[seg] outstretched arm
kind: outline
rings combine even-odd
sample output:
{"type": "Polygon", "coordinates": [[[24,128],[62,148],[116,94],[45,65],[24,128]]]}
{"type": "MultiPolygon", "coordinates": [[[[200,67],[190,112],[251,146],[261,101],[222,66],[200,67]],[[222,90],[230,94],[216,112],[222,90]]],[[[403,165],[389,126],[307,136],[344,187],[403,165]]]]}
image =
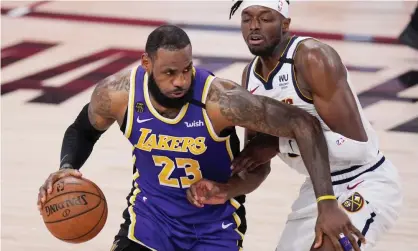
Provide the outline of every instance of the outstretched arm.
{"type": "MultiPolygon", "coordinates": [[[[237,173],[233,169],[233,174],[226,184],[223,184],[203,179],[193,184],[187,192],[187,199],[193,204],[199,207],[203,207],[204,204],[221,204],[230,199],[242,195],[251,193],[261,185],[271,171],[270,165],[270,161],[268,161],[258,166],[258,168],[250,171],[237,173]]],[[[245,129],[244,144],[245,146],[250,140],[256,136],[256,132],[245,129]]],[[[245,85],[248,66],[243,70],[242,83],[245,89],[245,85]]],[[[274,155],[276,154],[274,150],[274,155]]]]}
{"type": "Polygon", "coordinates": [[[313,180],[322,180],[314,186],[314,190],[317,197],[324,195],[333,195],[334,193],[332,188],[329,165],[328,148],[319,121],[308,113],[298,108],[267,97],[261,96],[253,95],[238,85],[231,81],[217,78],[213,82],[208,94],[207,111],[216,131],[220,131],[224,128],[232,126],[240,126],[255,131],[278,137],[285,137],[294,138],[298,144],[302,158],[313,180]]]}

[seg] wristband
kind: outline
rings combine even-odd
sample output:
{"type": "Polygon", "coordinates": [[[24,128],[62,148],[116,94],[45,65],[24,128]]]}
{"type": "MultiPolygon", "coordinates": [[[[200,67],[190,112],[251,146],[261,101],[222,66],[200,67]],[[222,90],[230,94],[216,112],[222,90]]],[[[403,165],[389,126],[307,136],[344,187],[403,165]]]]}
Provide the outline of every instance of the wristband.
{"type": "Polygon", "coordinates": [[[336,200],[336,196],[332,195],[323,195],[325,196],[321,196],[317,198],[317,203],[324,200],[336,200]]]}

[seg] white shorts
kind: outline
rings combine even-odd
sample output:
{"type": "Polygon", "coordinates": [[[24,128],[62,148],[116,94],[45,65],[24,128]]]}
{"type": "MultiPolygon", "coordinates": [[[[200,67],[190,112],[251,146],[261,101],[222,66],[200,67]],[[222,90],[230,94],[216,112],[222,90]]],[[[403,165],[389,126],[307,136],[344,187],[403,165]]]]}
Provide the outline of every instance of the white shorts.
{"type": "MultiPolygon", "coordinates": [[[[402,202],[402,193],[397,170],[391,162],[383,157],[380,162],[373,166],[366,172],[360,175],[353,170],[354,168],[347,169],[348,172],[341,174],[346,170],[340,171],[338,175],[333,175],[334,192],[337,197],[342,210],[346,212],[354,226],[361,231],[366,238],[367,243],[360,246],[361,250],[368,250],[376,245],[377,240],[389,229],[393,226],[398,217],[402,202]],[[338,176],[339,179],[334,179],[338,176]]],[[[284,230],[281,235],[276,251],[309,251],[314,241],[315,235],[315,228],[317,216],[317,208],[316,199],[311,180],[308,178],[302,186],[298,197],[292,206],[292,211],[289,216],[284,230]]]]}

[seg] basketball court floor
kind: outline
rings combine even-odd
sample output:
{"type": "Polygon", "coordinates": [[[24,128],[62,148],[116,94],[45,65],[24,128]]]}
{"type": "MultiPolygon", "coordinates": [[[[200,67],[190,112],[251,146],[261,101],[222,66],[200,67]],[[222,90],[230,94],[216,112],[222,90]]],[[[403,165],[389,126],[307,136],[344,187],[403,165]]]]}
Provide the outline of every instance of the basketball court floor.
{"type": "MultiPolygon", "coordinates": [[[[121,214],[126,205],[125,199],[131,188],[131,147],[115,125],[98,142],[90,158],[82,169],[84,176],[94,181],[104,190],[109,206],[109,216],[103,231],[94,239],[84,244],[72,245],[57,240],[48,232],[36,207],[38,189],[50,173],[57,170],[63,133],[89,98],[95,82],[115,72],[138,63],[148,35],[156,26],[167,23],[178,24],[186,30],[192,41],[196,65],[208,68],[217,75],[239,82],[242,70],[251,57],[239,32],[239,14],[229,20],[229,10],[233,1],[186,1],[11,1],[1,3],[1,144],[1,247],[3,251],[109,250],[122,221],[121,214]]],[[[370,120],[380,136],[381,151],[398,166],[402,179],[405,196],[403,210],[395,228],[385,235],[375,250],[380,251],[414,251],[418,249],[418,51],[398,44],[396,38],[407,23],[417,3],[413,1],[291,1],[292,29],[296,34],[314,36],[334,47],[340,54],[351,73],[353,85],[370,120]]],[[[258,190],[248,196],[247,208],[249,229],[244,241],[245,250],[274,250],[292,203],[304,178],[275,158],[271,174],[258,190]]]]}

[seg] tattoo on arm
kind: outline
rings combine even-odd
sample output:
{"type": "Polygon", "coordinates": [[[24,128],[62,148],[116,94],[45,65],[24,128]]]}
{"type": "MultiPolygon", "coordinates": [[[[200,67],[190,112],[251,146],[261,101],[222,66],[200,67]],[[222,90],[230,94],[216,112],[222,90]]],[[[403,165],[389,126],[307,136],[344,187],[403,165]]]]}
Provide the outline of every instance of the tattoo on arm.
{"type": "Polygon", "coordinates": [[[123,111],[122,108],[126,107],[128,101],[130,86],[130,71],[125,71],[111,76],[99,82],[96,87],[92,94],[90,103],[88,111],[89,118],[91,123],[96,129],[101,130],[105,130],[109,128],[118,117],[118,112],[123,111]]]}
{"type": "Polygon", "coordinates": [[[225,126],[241,126],[248,129],[278,137],[287,137],[294,138],[298,144],[304,163],[312,179],[319,180],[314,187],[315,195],[320,196],[326,194],[333,194],[331,182],[328,151],[327,144],[322,129],[318,120],[303,110],[276,100],[262,96],[253,95],[238,85],[228,80],[215,79],[209,91],[208,98],[209,102],[219,111],[218,117],[222,117],[225,126]]]}
{"type": "Polygon", "coordinates": [[[230,81],[221,79],[215,80],[209,92],[208,97],[209,102],[217,103],[221,115],[229,122],[229,126],[241,126],[256,131],[265,133],[276,136],[293,136],[292,130],[289,126],[289,122],[292,117],[295,117],[292,112],[300,113],[297,108],[266,97],[253,95],[241,87],[230,81]]]}

